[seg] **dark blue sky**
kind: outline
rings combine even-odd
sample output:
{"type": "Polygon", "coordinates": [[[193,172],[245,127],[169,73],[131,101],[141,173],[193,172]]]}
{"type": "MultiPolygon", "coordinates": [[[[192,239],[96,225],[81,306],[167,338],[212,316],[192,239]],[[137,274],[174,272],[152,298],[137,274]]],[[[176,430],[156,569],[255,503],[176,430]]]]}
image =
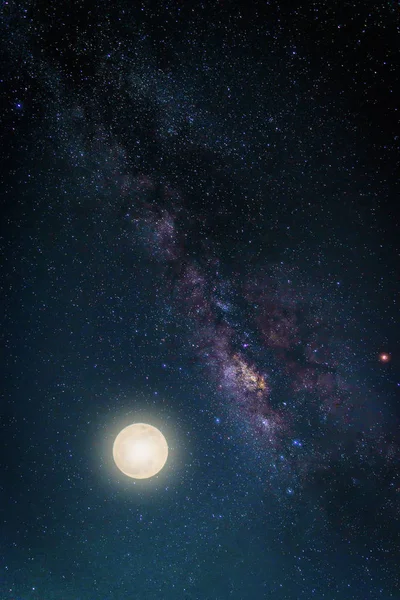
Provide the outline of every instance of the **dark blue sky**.
{"type": "Polygon", "coordinates": [[[396,9],[395,4],[263,3],[179,3],[115,3],[43,6],[35,2],[3,3],[0,90],[3,289],[3,396],[0,409],[1,491],[0,597],[5,600],[255,599],[386,600],[399,598],[400,490],[397,176],[398,152],[396,9]],[[169,460],[159,475],[148,481],[133,481],[119,473],[112,461],[112,443],[120,428],[144,420],[162,429],[170,446],[169,460]],[[390,355],[387,364],[378,358],[383,351],[390,355]]]}

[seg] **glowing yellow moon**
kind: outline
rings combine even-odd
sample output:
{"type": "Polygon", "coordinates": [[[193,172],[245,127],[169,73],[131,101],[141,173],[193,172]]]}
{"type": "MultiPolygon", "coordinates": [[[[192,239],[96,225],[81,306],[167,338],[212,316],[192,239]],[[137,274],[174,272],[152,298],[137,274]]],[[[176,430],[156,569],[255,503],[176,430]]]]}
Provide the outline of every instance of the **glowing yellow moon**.
{"type": "Polygon", "coordinates": [[[129,477],[137,479],[144,479],[152,477],[160,471],[164,466],[167,460],[168,454],[168,447],[167,442],[163,434],[155,427],[151,425],[142,423],[135,423],[124,428],[117,436],[113,445],[113,457],[117,466],[123,473],[129,477]]]}

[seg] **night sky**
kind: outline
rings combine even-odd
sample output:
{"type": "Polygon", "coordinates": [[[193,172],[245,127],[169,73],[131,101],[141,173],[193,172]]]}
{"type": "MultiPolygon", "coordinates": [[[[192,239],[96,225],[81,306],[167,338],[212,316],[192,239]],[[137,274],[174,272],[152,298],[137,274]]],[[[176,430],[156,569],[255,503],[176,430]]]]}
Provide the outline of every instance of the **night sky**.
{"type": "Polygon", "coordinates": [[[236,2],[152,1],[51,2],[2,0],[0,58],[1,249],[2,259],[2,394],[0,408],[0,600],[339,600],[400,599],[400,495],[399,222],[396,218],[399,166],[399,5],[393,1],[236,2]],[[112,458],[112,443],[122,427],[142,421],[160,428],[169,443],[169,459],[158,475],[146,480],[130,479],[118,470],[112,458]]]}

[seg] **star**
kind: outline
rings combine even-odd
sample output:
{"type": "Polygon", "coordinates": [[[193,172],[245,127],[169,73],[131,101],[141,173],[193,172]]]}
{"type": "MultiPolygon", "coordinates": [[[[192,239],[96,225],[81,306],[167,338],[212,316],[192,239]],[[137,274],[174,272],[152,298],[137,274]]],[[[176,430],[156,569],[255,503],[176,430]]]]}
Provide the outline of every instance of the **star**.
{"type": "Polygon", "coordinates": [[[386,352],[382,352],[381,354],[380,352],[379,358],[380,362],[384,363],[388,363],[391,359],[391,358],[390,354],[386,352]]]}

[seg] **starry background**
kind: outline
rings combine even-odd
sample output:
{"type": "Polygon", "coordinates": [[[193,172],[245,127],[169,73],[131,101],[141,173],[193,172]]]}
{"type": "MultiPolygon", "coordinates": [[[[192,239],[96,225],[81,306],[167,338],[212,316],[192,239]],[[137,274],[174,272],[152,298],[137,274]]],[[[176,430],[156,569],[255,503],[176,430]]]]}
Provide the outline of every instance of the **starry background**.
{"type": "Polygon", "coordinates": [[[0,416],[1,476],[0,595],[2,600],[263,599],[400,599],[400,488],[398,278],[397,172],[399,168],[398,77],[398,6],[396,2],[181,2],[17,2],[1,1],[0,111],[2,296],[3,391],[0,416]],[[111,446],[120,428],[144,419],[163,430],[170,445],[170,459],[161,473],[147,482],[128,480],[112,465],[111,446]]]}

